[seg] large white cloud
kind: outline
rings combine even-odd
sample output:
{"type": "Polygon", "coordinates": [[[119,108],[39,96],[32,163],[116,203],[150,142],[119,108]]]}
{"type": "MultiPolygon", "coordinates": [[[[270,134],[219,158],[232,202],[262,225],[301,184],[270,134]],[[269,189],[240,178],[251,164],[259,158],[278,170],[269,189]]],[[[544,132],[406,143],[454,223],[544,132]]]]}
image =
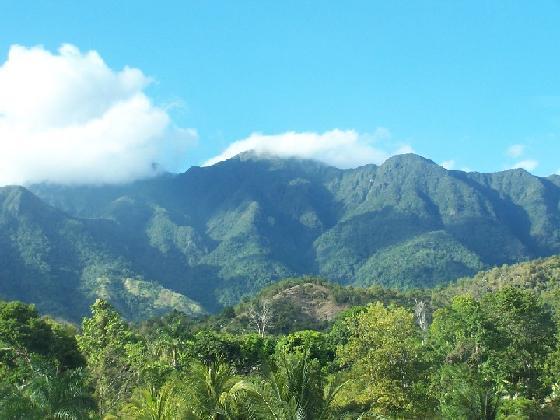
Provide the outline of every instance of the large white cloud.
{"type": "Polygon", "coordinates": [[[408,153],[413,151],[409,145],[402,145],[394,150],[386,150],[390,146],[382,147],[380,145],[390,143],[391,132],[384,128],[378,128],[371,134],[361,134],[353,130],[342,130],[336,129],[322,133],[308,132],[289,132],[273,135],[268,135],[257,133],[251,134],[248,138],[234,142],[220,154],[205,162],[204,166],[208,166],[230,158],[240,153],[251,150],[262,155],[273,155],[283,157],[291,157],[315,159],[340,168],[350,168],[371,163],[381,163],[393,154],[408,153]]]}
{"type": "Polygon", "coordinates": [[[173,171],[184,157],[185,148],[196,139],[196,131],[189,129],[181,129],[174,126],[166,110],[153,104],[144,91],[150,80],[140,70],[127,67],[119,71],[112,70],[95,51],[83,53],[71,45],[64,45],[54,54],[40,47],[11,46],[7,60],[0,67],[0,185],[45,182],[70,183],[119,183],[153,175],[159,166],[173,171]]]}

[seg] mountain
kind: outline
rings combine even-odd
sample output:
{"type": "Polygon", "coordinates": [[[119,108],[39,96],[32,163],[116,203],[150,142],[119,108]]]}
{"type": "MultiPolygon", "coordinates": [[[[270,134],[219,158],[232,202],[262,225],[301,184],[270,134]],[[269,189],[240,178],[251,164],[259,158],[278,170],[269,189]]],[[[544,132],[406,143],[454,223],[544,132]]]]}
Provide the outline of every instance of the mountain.
{"type": "MultiPolygon", "coordinates": [[[[489,174],[448,171],[431,161],[412,154],[396,156],[382,164],[342,170],[308,160],[267,157],[246,153],[210,167],[193,167],[181,174],[166,174],[156,178],[117,186],[78,186],[34,185],[29,191],[10,187],[1,190],[3,197],[18,191],[34,204],[32,214],[22,213],[13,218],[1,218],[2,246],[8,261],[2,269],[0,294],[13,293],[27,301],[39,301],[42,295],[28,290],[32,284],[50,284],[79,301],[97,291],[96,280],[108,277],[125,294],[124,278],[134,279],[173,293],[210,311],[238,302],[243,295],[253,294],[278,279],[308,274],[317,275],[345,285],[366,286],[376,284],[398,288],[433,287],[475,273],[486,268],[560,253],[560,177],[538,178],[521,169],[489,174]],[[15,235],[22,225],[25,233],[15,235]]],[[[71,303],[77,314],[83,312],[83,306],[71,303]]],[[[2,209],[11,205],[3,198],[2,209]]],[[[64,306],[56,313],[64,313],[64,306]]]]}
{"type": "Polygon", "coordinates": [[[2,260],[0,267],[0,297],[7,299],[14,299],[36,303],[39,310],[50,315],[74,321],[78,321],[88,310],[89,305],[98,297],[108,299],[130,319],[140,319],[176,309],[195,315],[205,311],[199,305],[185,296],[148,281],[136,274],[132,264],[126,257],[131,247],[115,222],[103,219],[76,219],[46,204],[29,191],[21,187],[0,187],[0,253],[2,260]]]}

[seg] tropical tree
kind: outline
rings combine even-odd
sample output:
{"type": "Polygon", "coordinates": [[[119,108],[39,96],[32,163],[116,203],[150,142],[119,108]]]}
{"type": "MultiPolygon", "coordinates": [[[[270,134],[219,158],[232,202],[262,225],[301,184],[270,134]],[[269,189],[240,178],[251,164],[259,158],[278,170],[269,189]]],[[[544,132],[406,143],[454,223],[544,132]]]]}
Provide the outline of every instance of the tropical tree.
{"type": "Polygon", "coordinates": [[[435,365],[440,366],[432,375],[432,391],[439,404],[440,411],[444,417],[468,419],[472,418],[491,419],[495,417],[500,399],[500,384],[496,383],[487,363],[491,353],[491,349],[496,339],[497,331],[486,317],[480,303],[470,296],[455,297],[450,305],[435,312],[430,331],[430,344],[433,350],[432,354],[435,359],[435,365]]]}
{"type": "Polygon", "coordinates": [[[133,355],[142,354],[143,343],[138,335],[133,332],[129,326],[111,306],[108,302],[98,299],[92,306],[92,317],[83,319],[82,328],[82,333],[78,338],[78,343],[80,348],[87,360],[88,372],[94,384],[96,397],[99,402],[100,413],[104,414],[116,409],[129,398],[132,390],[137,384],[139,380],[138,372],[135,368],[133,355]]]}
{"type": "Polygon", "coordinates": [[[41,418],[46,419],[82,419],[87,417],[96,407],[91,391],[86,384],[86,379],[84,370],[80,369],[63,371],[64,372],[58,373],[52,369],[42,372],[38,372],[29,383],[25,391],[35,409],[41,414],[41,418]]]}
{"type": "Polygon", "coordinates": [[[35,307],[19,302],[0,302],[0,363],[15,364],[17,360],[23,357],[28,357],[32,354],[46,357],[57,361],[61,369],[83,367],[85,362],[78,349],[75,336],[75,330],[70,327],[41,318],[35,307]]]}
{"type": "Polygon", "coordinates": [[[437,389],[437,397],[439,401],[439,409],[443,418],[456,419],[484,419],[491,420],[495,418],[500,402],[500,394],[494,383],[485,380],[483,376],[471,368],[465,363],[458,363],[454,364],[444,364],[432,377],[434,389],[437,389]]]}
{"type": "Polygon", "coordinates": [[[430,415],[430,406],[424,381],[429,366],[425,357],[421,333],[415,322],[414,315],[399,307],[386,307],[381,303],[368,305],[366,310],[345,319],[347,323],[349,334],[347,343],[339,347],[337,351],[338,359],[342,367],[347,370],[353,386],[344,389],[337,401],[339,405],[354,405],[381,415],[397,417],[421,417],[430,415]]]}
{"type": "Polygon", "coordinates": [[[80,369],[58,372],[56,368],[43,361],[37,362],[33,361],[33,375],[27,380],[19,384],[9,384],[0,385],[0,418],[11,419],[62,419],[77,420],[89,417],[96,407],[95,401],[91,392],[86,383],[84,370],[80,369]]]}
{"type": "Polygon", "coordinates": [[[532,292],[512,287],[507,287],[497,292],[486,295],[481,302],[482,307],[489,322],[497,330],[496,338],[493,342],[492,353],[487,361],[495,376],[496,380],[504,384],[504,390],[510,398],[521,396],[530,399],[542,400],[550,391],[545,384],[547,358],[554,350],[556,344],[555,335],[557,330],[551,310],[532,292]]]}
{"type": "Polygon", "coordinates": [[[469,296],[457,296],[449,306],[436,311],[430,330],[430,341],[439,369],[432,377],[432,391],[440,403],[441,413],[454,413],[454,418],[461,412],[468,418],[468,413],[477,413],[478,418],[493,419],[499,413],[507,410],[502,405],[507,403],[509,411],[522,407],[539,406],[550,392],[546,379],[546,373],[555,345],[554,333],[556,329],[551,312],[533,293],[510,287],[486,295],[480,302],[469,296]],[[511,400],[520,400],[515,405],[511,400]],[[526,403],[521,404],[522,398],[526,403]]]}
{"type": "Polygon", "coordinates": [[[149,386],[135,389],[130,400],[119,413],[119,417],[123,419],[140,420],[170,420],[194,418],[194,414],[188,410],[183,398],[178,395],[178,388],[175,380],[169,380],[164,385],[158,388],[154,386],[149,386]]]}
{"type": "Polygon", "coordinates": [[[334,361],[336,349],[332,342],[327,334],[321,332],[308,330],[303,330],[289,334],[280,338],[277,344],[277,353],[281,355],[285,353],[299,353],[311,359],[317,359],[322,367],[328,368],[334,361]]]}
{"type": "Polygon", "coordinates": [[[232,367],[224,363],[213,363],[209,365],[205,365],[194,361],[182,379],[183,383],[180,390],[185,406],[185,412],[200,419],[218,420],[231,418],[234,416],[235,406],[231,397],[231,390],[240,379],[235,373],[232,367]]]}
{"type": "Polygon", "coordinates": [[[277,353],[275,367],[265,379],[250,381],[244,380],[237,383],[230,392],[236,402],[240,402],[245,412],[250,414],[252,418],[265,419],[285,420],[328,419],[333,418],[332,403],[343,384],[337,376],[327,381],[321,370],[320,361],[309,357],[310,352],[308,348],[301,352],[290,352],[282,347],[277,353]]]}

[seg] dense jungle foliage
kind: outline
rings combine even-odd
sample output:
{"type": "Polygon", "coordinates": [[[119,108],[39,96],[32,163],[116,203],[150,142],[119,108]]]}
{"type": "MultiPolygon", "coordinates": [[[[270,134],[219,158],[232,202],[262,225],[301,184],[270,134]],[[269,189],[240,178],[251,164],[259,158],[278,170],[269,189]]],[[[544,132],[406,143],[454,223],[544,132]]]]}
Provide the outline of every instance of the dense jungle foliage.
{"type": "Polygon", "coordinates": [[[349,288],[316,279],[290,279],[265,289],[261,294],[217,315],[196,318],[177,311],[136,324],[129,324],[107,301],[97,300],[79,328],[40,317],[35,307],[17,302],[0,302],[0,419],[102,418],[109,419],[429,419],[557,419],[560,415],[559,257],[495,269],[443,289],[401,292],[377,287],[367,289],[349,288]],[[279,324],[298,301],[302,309],[292,314],[298,322],[279,324]]]}

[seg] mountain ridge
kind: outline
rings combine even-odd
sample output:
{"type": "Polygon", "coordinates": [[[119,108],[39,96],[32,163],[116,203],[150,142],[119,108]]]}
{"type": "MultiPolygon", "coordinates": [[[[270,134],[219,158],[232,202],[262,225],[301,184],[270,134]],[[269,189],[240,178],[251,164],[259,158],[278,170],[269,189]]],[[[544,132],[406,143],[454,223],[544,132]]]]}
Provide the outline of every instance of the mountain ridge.
{"type": "MultiPolygon", "coordinates": [[[[560,187],[555,177],[539,178],[523,170],[511,170],[490,174],[446,170],[430,160],[414,154],[394,156],[381,165],[369,165],[343,170],[310,160],[279,158],[248,153],[208,167],[193,167],[181,174],[169,174],[124,185],[86,186],[34,185],[28,189],[33,196],[36,226],[27,233],[36,240],[38,250],[57,249],[55,238],[64,239],[70,255],[74,255],[72,283],[67,285],[78,299],[84,296],[82,289],[95,290],[93,279],[110,272],[122,291],[126,277],[147,282],[179,295],[209,311],[238,302],[243,295],[252,294],[278,279],[302,275],[317,275],[339,283],[366,286],[374,284],[401,288],[438,286],[496,265],[518,262],[560,253],[560,187]],[[44,235],[56,219],[62,220],[63,234],[44,235]],[[78,251],[68,238],[71,232],[82,248],[78,251]]],[[[17,230],[26,219],[21,215],[13,219],[2,218],[1,230],[17,230]]],[[[10,264],[21,271],[28,264],[12,252],[10,264]]],[[[12,249],[19,238],[4,236],[4,249],[12,249]]],[[[45,262],[53,273],[59,264],[47,255],[45,262]]],[[[39,283],[47,278],[56,283],[62,279],[37,273],[39,283]]],[[[0,280],[13,285],[6,273],[0,280]]]]}

